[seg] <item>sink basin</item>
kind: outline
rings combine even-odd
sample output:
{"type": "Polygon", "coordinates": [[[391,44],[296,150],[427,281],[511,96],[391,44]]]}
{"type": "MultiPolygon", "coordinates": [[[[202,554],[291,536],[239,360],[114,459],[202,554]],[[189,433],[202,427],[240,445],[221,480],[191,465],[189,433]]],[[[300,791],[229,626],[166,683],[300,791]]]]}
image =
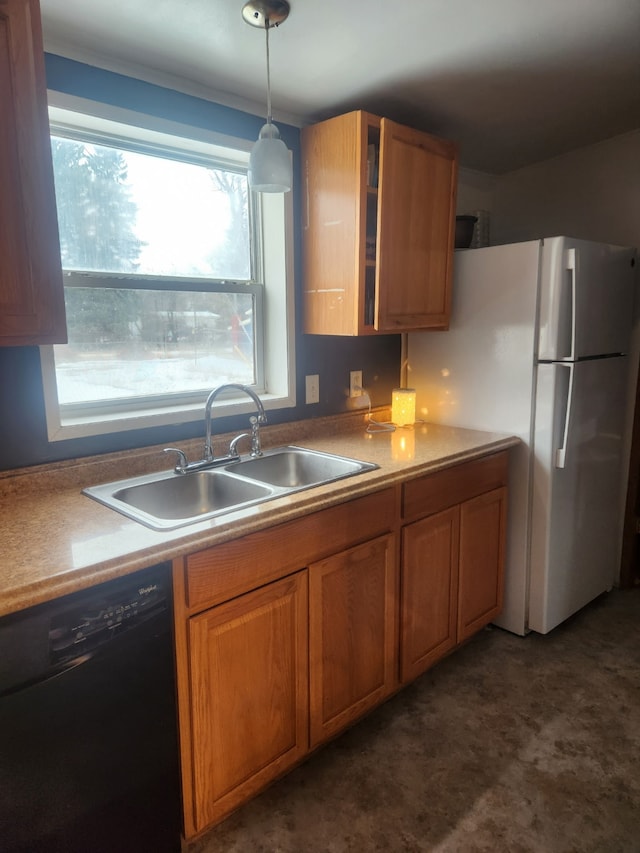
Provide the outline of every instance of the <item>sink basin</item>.
{"type": "Polygon", "coordinates": [[[285,447],[271,451],[267,451],[263,456],[228,465],[227,470],[264,483],[288,489],[300,489],[331,482],[378,467],[370,463],[365,463],[352,459],[295,447],[285,447]]]}
{"type": "Polygon", "coordinates": [[[90,497],[155,530],[169,530],[249,507],[272,499],[376,469],[377,465],[348,458],[292,446],[286,446],[267,451],[260,457],[231,462],[221,466],[183,474],[167,471],[86,488],[82,491],[90,497]]]}
{"type": "Polygon", "coordinates": [[[227,475],[224,471],[214,469],[182,475],[167,471],[160,475],[151,475],[84,489],[85,494],[122,513],[155,529],[171,529],[254,504],[272,496],[273,490],[267,486],[227,475]]]}

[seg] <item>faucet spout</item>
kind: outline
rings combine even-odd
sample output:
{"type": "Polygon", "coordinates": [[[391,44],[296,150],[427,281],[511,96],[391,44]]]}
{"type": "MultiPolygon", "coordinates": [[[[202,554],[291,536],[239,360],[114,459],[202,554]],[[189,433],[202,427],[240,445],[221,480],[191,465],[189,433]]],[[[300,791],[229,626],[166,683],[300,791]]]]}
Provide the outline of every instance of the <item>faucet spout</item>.
{"type": "Polygon", "coordinates": [[[208,395],[205,406],[205,441],[203,459],[189,463],[183,451],[176,448],[166,448],[164,452],[175,452],[178,456],[178,460],[174,470],[176,474],[185,474],[225,464],[239,459],[237,448],[238,442],[245,437],[251,437],[251,457],[257,457],[262,455],[259,429],[260,425],[267,423],[267,419],[262,402],[252,389],[244,385],[233,383],[228,383],[217,387],[208,395]],[[257,414],[250,417],[251,433],[243,433],[237,436],[231,441],[227,456],[214,459],[212,440],[212,406],[218,395],[228,390],[240,391],[248,395],[256,405],[257,414]]]}
{"type": "Polygon", "coordinates": [[[259,425],[267,423],[267,419],[263,405],[257,394],[249,386],[233,383],[228,383],[217,387],[209,393],[205,406],[205,431],[204,462],[212,462],[214,458],[212,442],[212,407],[215,400],[221,393],[230,390],[240,391],[246,394],[252,399],[256,406],[258,414],[250,419],[252,427],[251,434],[252,443],[251,456],[260,456],[261,452],[259,432],[259,425]]]}

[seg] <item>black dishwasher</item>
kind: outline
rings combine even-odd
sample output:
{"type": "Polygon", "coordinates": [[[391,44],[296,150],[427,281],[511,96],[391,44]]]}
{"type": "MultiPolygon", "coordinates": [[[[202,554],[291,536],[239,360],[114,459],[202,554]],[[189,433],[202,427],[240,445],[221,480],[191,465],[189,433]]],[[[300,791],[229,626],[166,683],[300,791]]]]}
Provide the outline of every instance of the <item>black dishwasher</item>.
{"type": "Polygon", "coordinates": [[[179,783],[171,613],[170,565],[164,564],[0,619],[0,849],[5,853],[174,853],[180,850],[179,783]]]}

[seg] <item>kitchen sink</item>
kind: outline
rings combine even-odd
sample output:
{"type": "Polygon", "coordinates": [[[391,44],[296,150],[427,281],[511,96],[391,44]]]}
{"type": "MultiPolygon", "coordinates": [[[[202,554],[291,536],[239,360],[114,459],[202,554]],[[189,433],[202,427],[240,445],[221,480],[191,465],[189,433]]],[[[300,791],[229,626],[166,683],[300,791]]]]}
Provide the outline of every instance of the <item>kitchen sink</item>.
{"type": "Polygon", "coordinates": [[[180,476],[172,471],[139,477],[85,489],[84,493],[104,504],[154,529],[171,529],[254,504],[272,496],[274,490],[263,484],[238,478],[227,474],[222,470],[211,469],[180,476]]]}
{"type": "Polygon", "coordinates": [[[163,519],[171,519],[196,517],[214,511],[225,510],[229,507],[239,505],[269,496],[272,490],[253,483],[249,483],[215,471],[193,473],[187,476],[176,476],[154,482],[131,486],[119,490],[114,493],[114,498],[139,510],[163,519]]]}
{"type": "Polygon", "coordinates": [[[265,452],[263,456],[229,464],[226,470],[275,486],[291,489],[306,488],[344,478],[377,467],[369,463],[364,463],[356,460],[295,447],[287,447],[265,452]]]}
{"type": "Polygon", "coordinates": [[[155,530],[170,530],[259,504],[272,499],[376,469],[376,464],[292,446],[288,446],[266,451],[263,456],[228,462],[223,465],[183,474],[167,471],[85,488],[83,494],[155,530]]]}

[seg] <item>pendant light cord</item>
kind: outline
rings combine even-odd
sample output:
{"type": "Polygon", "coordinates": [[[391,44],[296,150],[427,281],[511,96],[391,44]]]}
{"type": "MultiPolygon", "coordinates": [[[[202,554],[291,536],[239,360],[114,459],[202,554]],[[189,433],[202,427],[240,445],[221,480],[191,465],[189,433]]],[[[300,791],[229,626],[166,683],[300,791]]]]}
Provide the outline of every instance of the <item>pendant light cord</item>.
{"type": "Polygon", "coordinates": [[[269,45],[269,34],[270,24],[269,19],[267,16],[265,19],[266,43],[266,55],[267,77],[267,123],[272,124],[271,98],[270,85],[270,68],[269,45]]]}

